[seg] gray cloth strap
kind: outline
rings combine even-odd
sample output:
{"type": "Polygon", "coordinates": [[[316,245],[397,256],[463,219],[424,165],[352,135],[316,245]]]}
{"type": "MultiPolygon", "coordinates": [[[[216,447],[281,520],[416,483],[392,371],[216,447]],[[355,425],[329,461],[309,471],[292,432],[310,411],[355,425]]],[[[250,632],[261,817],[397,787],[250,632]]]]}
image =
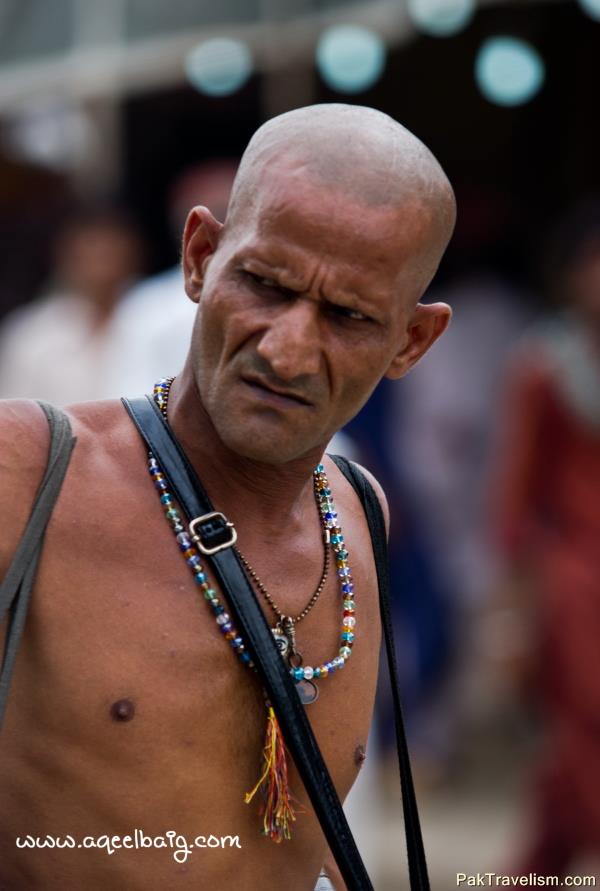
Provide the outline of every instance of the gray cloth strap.
{"type": "Polygon", "coordinates": [[[72,435],[70,423],[65,413],[46,403],[38,402],[46,416],[50,430],[50,444],[48,461],[44,476],[37,493],[26,528],[15,552],[13,559],[4,579],[0,585],[0,621],[9,613],[9,621],[0,676],[0,725],[4,715],[11,676],[19,643],[25,622],[32,589],[43,544],[44,534],[62,485],[76,440],[72,435]]]}

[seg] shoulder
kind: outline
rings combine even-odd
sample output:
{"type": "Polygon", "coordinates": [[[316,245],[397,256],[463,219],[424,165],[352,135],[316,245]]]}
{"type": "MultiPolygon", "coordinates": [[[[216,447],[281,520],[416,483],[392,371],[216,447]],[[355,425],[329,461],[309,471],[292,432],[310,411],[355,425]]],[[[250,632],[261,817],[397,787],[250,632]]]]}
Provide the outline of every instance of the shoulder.
{"type": "MultiPolygon", "coordinates": [[[[28,400],[0,400],[0,510],[5,517],[10,517],[10,523],[4,524],[0,538],[0,579],[8,566],[28,520],[35,497],[47,466],[50,438],[48,422],[43,411],[36,402],[28,400]]],[[[119,400],[74,404],[64,411],[70,422],[76,445],[61,496],[67,491],[78,497],[80,490],[90,492],[100,478],[112,479],[120,471],[119,482],[125,481],[130,450],[136,448],[143,455],[143,446],[119,400]]]]}
{"type": "MultiPolygon", "coordinates": [[[[371,485],[377,497],[382,509],[387,533],[389,537],[390,518],[388,501],[382,486],[372,472],[356,461],[350,462],[359,470],[371,485]]],[[[327,459],[335,469],[335,473],[344,478],[342,473],[329,456],[327,459]]],[[[352,485],[347,481],[347,485],[350,489],[352,485]]]]}
{"type": "Polygon", "coordinates": [[[0,510],[3,516],[11,518],[11,522],[3,525],[3,531],[0,537],[0,568],[3,574],[29,516],[30,507],[46,467],[50,437],[48,424],[40,407],[32,400],[0,400],[0,510]]]}
{"type": "Polygon", "coordinates": [[[0,400],[0,472],[3,478],[3,483],[9,482],[13,475],[35,472],[43,462],[48,450],[49,438],[48,424],[42,411],[38,404],[32,400],[18,399],[0,400]]]}
{"type": "Polygon", "coordinates": [[[384,517],[386,532],[389,537],[390,518],[389,507],[386,495],[381,485],[372,472],[357,462],[353,462],[366,478],[374,490],[382,509],[384,517]]]}

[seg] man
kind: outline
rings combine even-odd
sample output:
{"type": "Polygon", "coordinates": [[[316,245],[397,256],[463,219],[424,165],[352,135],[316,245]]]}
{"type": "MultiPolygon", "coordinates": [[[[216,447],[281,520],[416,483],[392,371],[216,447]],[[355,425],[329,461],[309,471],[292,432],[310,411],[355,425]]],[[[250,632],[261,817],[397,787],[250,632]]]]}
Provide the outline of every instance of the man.
{"type": "MultiPolygon", "coordinates": [[[[5,889],[142,889],[186,888],[311,891],[327,855],[326,844],[293,765],[289,765],[290,787],[304,810],[293,825],[293,838],[278,845],[261,836],[255,808],[241,799],[256,783],[265,709],[256,676],[235,659],[194,588],[148,477],[146,450],[120,402],[75,405],[69,413],[78,443],[49,529],[0,741],[0,821],[2,836],[0,875],[5,889]],[[15,837],[132,835],[134,827],[153,837],[172,829],[182,836],[239,836],[241,848],[194,850],[183,864],[161,848],[120,849],[111,856],[99,849],[16,849],[15,837]]],[[[235,523],[239,547],[286,616],[302,612],[323,566],[323,539],[313,494],[313,473],[332,434],[360,409],[382,376],[402,377],[445,329],[451,314],[447,305],[418,303],[436,269],[454,225],[454,198],[446,177],[429,151],[400,125],[373,109],[327,104],[296,110],[267,122],[255,135],[243,157],[224,226],[204,207],[193,208],[185,225],[182,258],[187,294],[198,306],[188,358],[168,397],[168,421],[218,508],[235,523]]],[[[341,799],[354,782],[371,719],[380,641],[375,572],[365,517],[356,496],[330,459],[323,458],[351,557],[358,602],[356,645],[346,668],[322,680],[319,700],[306,708],[341,799]]],[[[2,405],[2,504],[6,518],[1,557],[6,568],[16,546],[47,459],[48,427],[37,405],[15,402],[2,405]]],[[[338,574],[328,576],[318,602],[296,630],[305,665],[318,665],[334,653],[340,625],[338,574]]]]}

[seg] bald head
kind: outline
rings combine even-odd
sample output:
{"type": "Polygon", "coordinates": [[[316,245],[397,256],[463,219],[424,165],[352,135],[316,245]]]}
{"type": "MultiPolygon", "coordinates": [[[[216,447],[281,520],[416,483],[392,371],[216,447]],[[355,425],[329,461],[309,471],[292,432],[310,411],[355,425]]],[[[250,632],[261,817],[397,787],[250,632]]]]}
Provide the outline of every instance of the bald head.
{"type": "MultiPolygon", "coordinates": [[[[269,179],[280,169],[293,176],[345,194],[354,202],[369,207],[396,207],[416,219],[422,232],[424,273],[428,280],[434,274],[454,228],[456,209],[453,191],[443,169],[428,148],[408,130],[386,114],[368,107],[340,104],[322,104],[297,109],[268,120],[253,136],[243,156],[233,190],[227,221],[234,225],[239,221],[248,222],[248,215],[259,210],[269,179]]],[[[301,181],[293,185],[301,188],[301,181]]]]}

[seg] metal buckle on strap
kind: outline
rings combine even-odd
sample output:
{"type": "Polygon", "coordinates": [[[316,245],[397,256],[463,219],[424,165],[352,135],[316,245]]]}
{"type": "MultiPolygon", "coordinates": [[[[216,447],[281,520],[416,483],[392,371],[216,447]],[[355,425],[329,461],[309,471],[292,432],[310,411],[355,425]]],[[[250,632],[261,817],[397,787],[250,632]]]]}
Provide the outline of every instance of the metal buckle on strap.
{"type": "Polygon", "coordinates": [[[237,533],[233,523],[227,520],[226,516],[220,512],[211,512],[193,519],[189,525],[189,531],[192,539],[200,551],[206,555],[211,555],[228,548],[234,545],[237,540],[237,533]],[[213,547],[207,547],[202,541],[201,537],[202,533],[200,527],[209,521],[217,519],[221,521],[223,530],[230,529],[230,536],[228,540],[220,543],[213,547]]]}

